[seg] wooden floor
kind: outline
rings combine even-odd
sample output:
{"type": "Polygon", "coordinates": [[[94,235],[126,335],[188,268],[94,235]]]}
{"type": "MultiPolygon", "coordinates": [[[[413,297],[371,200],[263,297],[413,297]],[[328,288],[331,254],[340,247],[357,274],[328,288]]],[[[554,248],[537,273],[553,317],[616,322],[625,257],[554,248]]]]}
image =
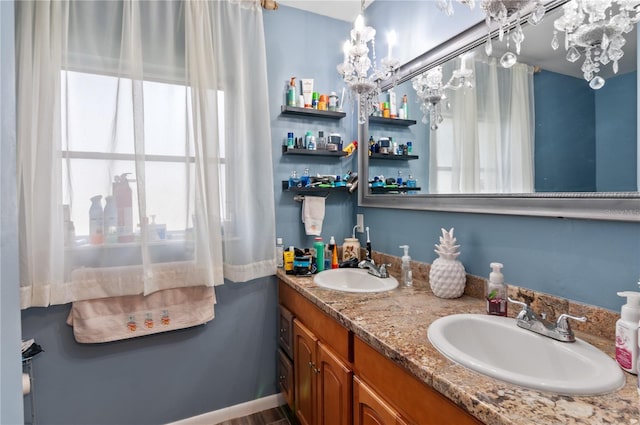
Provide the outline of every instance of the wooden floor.
{"type": "Polygon", "coordinates": [[[292,417],[291,411],[284,406],[283,406],[267,410],[254,414],[245,417],[237,418],[227,421],[222,422],[216,425],[297,425],[298,423],[292,417]]]}

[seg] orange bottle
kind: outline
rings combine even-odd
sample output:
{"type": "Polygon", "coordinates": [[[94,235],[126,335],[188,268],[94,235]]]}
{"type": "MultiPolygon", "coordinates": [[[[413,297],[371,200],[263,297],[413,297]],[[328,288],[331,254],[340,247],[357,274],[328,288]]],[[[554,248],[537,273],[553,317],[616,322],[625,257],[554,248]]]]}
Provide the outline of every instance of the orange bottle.
{"type": "Polygon", "coordinates": [[[334,242],[333,247],[332,254],[331,267],[332,269],[336,269],[339,268],[338,259],[338,250],[336,245],[334,242]]]}

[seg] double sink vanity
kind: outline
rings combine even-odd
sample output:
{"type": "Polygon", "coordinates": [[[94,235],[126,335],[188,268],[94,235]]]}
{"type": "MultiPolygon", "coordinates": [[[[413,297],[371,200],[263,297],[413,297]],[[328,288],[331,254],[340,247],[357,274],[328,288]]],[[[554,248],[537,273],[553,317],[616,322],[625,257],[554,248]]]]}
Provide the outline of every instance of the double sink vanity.
{"type": "MultiPolygon", "coordinates": [[[[611,328],[617,315],[608,311],[577,304],[556,312],[588,316],[589,322],[575,326],[577,341],[572,343],[560,342],[517,327],[515,319],[486,316],[482,280],[469,275],[465,295],[457,299],[441,299],[433,296],[428,283],[428,265],[413,262],[414,286],[397,286],[398,262],[394,257],[382,258],[377,252],[374,259],[394,263],[389,269],[391,277],[386,279],[374,278],[362,270],[324,271],[312,278],[289,276],[279,270],[280,331],[279,382],[288,403],[302,424],[334,425],[389,424],[441,425],[448,424],[535,425],[578,424],[640,424],[640,411],[635,376],[621,371],[612,359],[614,346],[611,328]]],[[[531,295],[531,291],[510,286],[510,296],[531,295]]],[[[512,318],[521,310],[513,304],[509,306],[512,318]]],[[[550,296],[538,294],[539,300],[550,296]]]]}

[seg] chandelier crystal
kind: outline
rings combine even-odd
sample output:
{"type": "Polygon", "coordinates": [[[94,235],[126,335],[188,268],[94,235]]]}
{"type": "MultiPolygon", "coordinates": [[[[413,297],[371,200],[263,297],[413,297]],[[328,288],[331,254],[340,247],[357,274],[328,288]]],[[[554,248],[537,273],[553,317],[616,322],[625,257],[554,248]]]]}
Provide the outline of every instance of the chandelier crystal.
{"type": "Polygon", "coordinates": [[[612,69],[614,73],[618,73],[618,61],[622,58],[624,53],[622,49],[626,41],[623,35],[633,30],[633,25],[640,20],[640,0],[571,0],[563,6],[563,16],[554,21],[554,32],[551,45],[554,50],[559,49],[558,30],[565,33],[564,47],[567,52],[566,59],[570,62],[576,62],[584,55],[584,61],[581,68],[584,78],[588,81],[591,88],[597,90],[604,86],[605,82],[604,78],[599,75],[601,65],[612,63],[612,69]]]}
{"type": "Polygon", "coordinates": [[[442,112],[442,103],[448,109],[450,106],[446,94],[446,90],[457,90],[463,88],[473,88],[473,84],[472,80],[473,72],[465,66],[465,57],[461,56],[461,65],[459,69],[454,70],[449,80],[443,84],[443,73],[442,66],[438,66],[423,73],[417,76],[412,79],[412,85],[415,90],[420,101],[420,108],[424,115],[422,121],[425,125],[429,120],[431,130],[437,130],[439,124],[443,121],[442,112]]]}
{"type": "MultiPolygon", "coordinates": [[[[507,52],[504,53],[500,59],[500,63],[504,68],[508,68],[514,65],[517,61],[517,55],[519,55],[525,36],[521,26],[522,18],[526,11],[531,10],[528,21],[532,25],[537,25],[543,20],[546,9],[540,0],[482,0],[480,7],[484,13],[488,31],[485,47],[485,52],[489,57],[493,51],[493,46],[491,36],[491,26],[493,21],[498,24],[498,38],[501,42],[505,40],[505,32],[506,34],[507,52]],[[515,53],[509,51],[511,41],[515,44],[515,53]],[[511,32],[510,28],[515,22],[515,27],[511,32]]],[[[452,0],[438,0],[438,7],[448,15],[453,15],[453,10],[452,0]]],[[[475,6],[475,0],[457,0],[458,2],[467,6],[472,10],[475,6]]]]}
{"type": "Polygon", "coordinates": [[[349,89],[352,100],[357,99],[358,103],[358,124],[365,124],[368,118],[373,112],[380,93],[380,82],[392,77],[399,64],[399,60],[392,57],[392,47],[395,42],[395,32],[391,32],[387,35],[389,46],[388,55],[380,61],[380,68],[376,64],[375,37],[376,33],[375,29],[364,24],[364,0],[361,1],[361,13],[357,18],[350,33],[350,39],[343,44],[344,61],[336,67],[349,89]],[[369,55],[371,50],[371,59],[369,55]]]}

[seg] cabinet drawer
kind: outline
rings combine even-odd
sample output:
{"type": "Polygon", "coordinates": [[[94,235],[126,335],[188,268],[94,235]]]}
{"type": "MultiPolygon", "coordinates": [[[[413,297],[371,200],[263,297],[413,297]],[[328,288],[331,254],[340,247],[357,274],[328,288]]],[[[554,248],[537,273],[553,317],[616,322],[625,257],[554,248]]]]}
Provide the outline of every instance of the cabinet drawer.
{"type": "Polygon", "coordinates": [[[278,353],[277,374],[278,384],[287,404],[292,410],[294,407],[294,383],[293,366],[292,362],[283,351],[279,348],[278,353]]]}
{"type": "Polygon", "coordinates": [[[425,384],[381,354],[359,338],[354,337],[354,367],[355,373],[374,389],[385,400],[411,422],[422,425],[477,425],[482,423],[432,388],[425,384]]]}
{"type": "Polygon", "coordinates": [[[282,281],[279,281],[279,300],[280,304],[290,311],[294,317],[299,320],[317,337],[322,341],[330,345],[332,349],[341,359],[347,363],[351,362],[353,358],[353,341],[352,334],[335,320],[282,281]]]}
{"type": "Polygon", "coordinates": [[[293,358],[293,314],[286,308],[280,305],[279,310],[279,344],[283,351],[291,358],[293,358]]]}

